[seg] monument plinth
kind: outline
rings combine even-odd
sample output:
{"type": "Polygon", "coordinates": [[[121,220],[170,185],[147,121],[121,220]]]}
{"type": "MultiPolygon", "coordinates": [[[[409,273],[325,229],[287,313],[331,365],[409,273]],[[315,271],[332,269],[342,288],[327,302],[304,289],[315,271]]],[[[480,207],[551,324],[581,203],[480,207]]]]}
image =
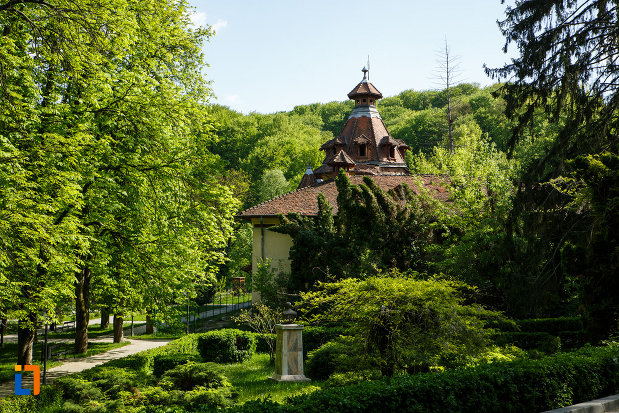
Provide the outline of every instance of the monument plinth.
{"type": "Polygon", "coordinates": [[[276,342],[276,349],[275,372],[271,379],[278,381],[294,382],[297,381],[311,381],[304,375],[303,362],[303,356],[302,333],[304,326],[295,324],[276,324],[276,331],[277,335],[276,342]]]}

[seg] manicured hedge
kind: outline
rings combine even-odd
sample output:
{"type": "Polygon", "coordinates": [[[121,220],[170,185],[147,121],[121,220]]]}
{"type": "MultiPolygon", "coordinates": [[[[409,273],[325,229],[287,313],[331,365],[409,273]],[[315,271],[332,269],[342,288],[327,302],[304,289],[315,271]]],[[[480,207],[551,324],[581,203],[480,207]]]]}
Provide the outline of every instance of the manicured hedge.
{"type": "Polygon", "coordinates": [[[303,331],[303,345],[304,357],[307,357],[307,353],[317,349],[328,342],[332,341],[341,335],[348,335],[346,330],[341,328],[327,327],[320,327],[306,326],[303,331]]]}
{"type": "Polygon", "coordinates": [[[561,350],[561,340],[559,337],[543,332],[510,332],[508,333],[503,333],[496,337],[495,341],[498,345],[502,346],[510,344],[515,345],[520,348],[526,350],[538,350],[548,354],[555,353],[561,350]]]}
{"type": "Polygon", "coordinates": [[[198,350],[204,361],[209,361],[221,363],[230,362],[241,362],[249,360],[254,354],[256,349],[256,343],[255,334],[245,331],[234,329],[221,329],[202,334],[198,338],[198,350]]]}
{"type": "Polygon", "coordinates": [[[583,329],[582,322],[580,317],[560,317],[556,318],[550,318],[530,319],[516,320],[521,332],[545,332],[554,335],[559,335],[559,333],[566,331],[580,331],[583,329]]]}
{"type": "Polygon", "coordinates": [[[498,345],[503,345],[512,344],[526,350],[538,350],[547,353],[554,353],[562,349],[572,349],[584,346],[585,336],[582,331],[563,331],[555,335],[544,332],[505,332],[498,335],[495,340],[498,345]]]}
{"type": "Polygon", "coordinates": [[[252,401],[235,408],[234,412],[353,412],[370,411],[427,412],[537,412],[565,406],[610,395],[619,392],[619,345],[615,344],[604,348],[588,347],[574,352],[557,354],[540,359],[491,364],[465,369],[444,372],[402,376],[343,387],[331,388],[292,398],[282,405],[267,401],[252,401]]]}
{"type": "Polygon", "coordinates": [[[261,353],[270,353],[270,348],[267,342],[267,338],[274,340],[276,340],[276,334],[263,334],[255,333],[255,337],[257,345],[256,348],[256,352],[261,353]]]}

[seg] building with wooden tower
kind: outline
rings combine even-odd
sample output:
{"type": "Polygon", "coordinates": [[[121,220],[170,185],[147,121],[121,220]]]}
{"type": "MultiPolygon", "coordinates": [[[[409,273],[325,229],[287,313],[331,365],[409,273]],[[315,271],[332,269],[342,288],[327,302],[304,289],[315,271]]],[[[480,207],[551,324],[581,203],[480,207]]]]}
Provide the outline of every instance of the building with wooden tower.
{"type": "Polygon", "coordinates": [[[355,106],[340,134],[322,145],[320,150],[325,151],[325,158],[322,165],[315,170],[308,166],[305,174],[296,190],[251,207],[239,214],[238,218],[250,221],[253,226],[252,272],[256,271],[258,259],[271,259],[271,265],[276,271],[290,272],[289,252],[293,240],[287,235],[269,231],[268,228],[280,224],[279,216],[294,212],[305,216],[316,216],[318,211],[318,194],[322,192],[333,208],[333,212],[337,215],[337,191],[334,179],[340,169],[344,168],[349,176],[352,184],[361,184],[364,176],[370,176],[379,187],[386,191],[405,183],[415,192],[420,192],[419,185],[423,187],[438,200],[447,201],[450,195],[446,189],[448,183],[445,177],[429,175],[410,175],[405,159],[405,151],[410,149],[406,143],[391,136],[381,118],[377,108],[377,101],[382,98],[382,94],[369,80],[368,70],[364,68],[362,81],[348,94],[349,98],[355,101],[355,106]]]}

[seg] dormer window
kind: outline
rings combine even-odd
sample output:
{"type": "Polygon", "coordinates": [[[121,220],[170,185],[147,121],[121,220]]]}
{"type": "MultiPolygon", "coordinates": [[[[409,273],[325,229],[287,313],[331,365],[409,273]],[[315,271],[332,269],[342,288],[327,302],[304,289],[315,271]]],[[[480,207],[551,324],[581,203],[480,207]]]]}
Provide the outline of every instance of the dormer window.
{"type": "Polygon", "coordinates": [[[367,145],[365,144],[360,144],[359,147],[359,156],[362,157],[366,157],[367,155],[367,145]]]}
{"type": "Polygon", "coordinates": [[[391,158],[395,158],[395,151],[396,147],[392,145],[391,147],[390,145],[389,156],[391,158]]]}

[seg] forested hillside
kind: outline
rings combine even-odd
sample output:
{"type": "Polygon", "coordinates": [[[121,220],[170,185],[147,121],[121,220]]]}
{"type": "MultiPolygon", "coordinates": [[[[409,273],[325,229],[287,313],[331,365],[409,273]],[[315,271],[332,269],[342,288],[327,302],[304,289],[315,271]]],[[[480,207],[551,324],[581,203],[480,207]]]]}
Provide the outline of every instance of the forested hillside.
{"type": "MultiPolygon", "coordinates": [[[[296,188],[309,162],[315,168],[319,166],[324,158],[324,153],[319,151],[320,145],[340,133],[353,107],[353,101],[348,101],[296,106],[292,111],[266,115],[254,113],[243,115],[224,107],[215,105],[208,108],[208,112],[213,116],[213,131],[216,137],[208,147],[212,153],[219,155],[225,168],[239,172],[250,190],[245,201],[248,206],[296,188]]],[[[441,148],[447,147],[448,128],[446,115],[447,97],[446,90],[430,90],[422,91],[406,90],[395,96],[385,98],[378,102],[378,109],[390,133],[396,138],[404,140],[412,149],[409,153],[408,163],[413,173],[425,173],[429,172],[450,173],[446,164],[429,170],[422,160],[441,156],[441,148]]],[[[481,145],[498,153],[506,151],[513,124],[505,115],[505,100],[493,96],[499,85],[483,88],[473,84],[461,84],[450,89],[455,144],[459,151],[478,152],[472,148],[481,145]]],[[[540,121],[527,133],[536,139],[519,146],[515,158],[519,165],[527,162],[535,152],[543,150],[544,144],[552,139],[553,130],[543,121],[540,113],[540,121]]]]}

